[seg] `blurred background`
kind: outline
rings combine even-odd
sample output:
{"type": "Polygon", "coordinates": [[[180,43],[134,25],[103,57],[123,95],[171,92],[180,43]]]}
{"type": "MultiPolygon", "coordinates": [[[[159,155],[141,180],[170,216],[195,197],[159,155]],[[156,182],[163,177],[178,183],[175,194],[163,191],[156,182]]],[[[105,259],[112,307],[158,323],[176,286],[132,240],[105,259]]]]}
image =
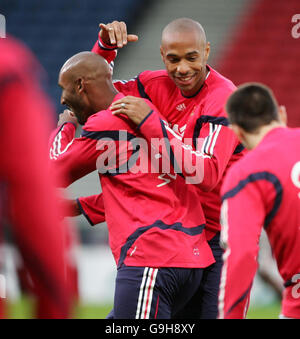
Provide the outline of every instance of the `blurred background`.
{"type": "MultiPolygon", "coordinates": [[[[6,32],[19,38],[33,51],[45,70],[44,87],[54,104],[57,116],[63,109],[60,104],[60,90],[56,83],[60,68],[67,59],[80,51],[91,50],[97,38],[99,23],[107,23],[117,19],[127,22],[128,32],[139,35],[139,41],[131,44],[119,51],[114,70],[114,79],[129,79],[146,69],[153,70],[163,68],[159,52],[161,31],[168,22],[179,17],[189,17],[198,21],[203,25],[211,45],[210,65],[237,85],[251,81],[262,82],[271,87],[280,104],[287,106],[289,126],[300,126],[300,116],[297,101],[300,91],[300,29],[294,16],[300,13],[300,4],[299,0],[157,0],[87,0],[53,0],[49,1],[33,0],[1,0],[0,13],[6,17],[6,32]]],[[[108,236],[105,223],[91,227],[84,217],[73,218],[74,226],[74,267],[78,269],[79,283],[78,290],[80,305],[104,305],[108,310],[113,300],[115,265],[108,246],[108,236]]],[[[256,279],[252,296],[250,317],[277,317],[279,297],[275,290],[258,275],[256,279]]],[[[5,246],[5,261],[4,268],[7,278],[8,298],[17,302],[22,295],[20,283],[17,278],[17,254],[13,246],[5,246]]],[[[73,198],[99,193],[101,189],[96,172],[73,184],[66,193],[73,198]]],[[[265,250],[261,255],[262,263],[278,283],[279,278],[266,241],[265,250]]],[[[88,317],[104,317],[97,310],[88,317]]]]}

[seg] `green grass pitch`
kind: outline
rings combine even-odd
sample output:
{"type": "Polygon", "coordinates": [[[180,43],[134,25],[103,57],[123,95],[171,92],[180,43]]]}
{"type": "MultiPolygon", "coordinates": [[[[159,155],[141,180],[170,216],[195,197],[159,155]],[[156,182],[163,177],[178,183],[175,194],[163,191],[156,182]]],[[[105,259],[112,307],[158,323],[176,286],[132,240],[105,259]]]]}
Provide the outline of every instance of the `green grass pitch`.
{"type": "MultiPolygon", "coordinates": [[[[74,307],[74,311],[72,317],[74,319],[105,319],[106,316],[113,307],[110,305],[91,305],[93,304],[85,305],[79,304],[78,306],[74,307]]],[[[7,309],[9,318],[16,319],[27,319],[32,318],[32,303],[29,298],[24,297],[17,302],[9,304],[7,309]]],[[[250,307],[247,315],[247,319],[278,319],[280,311],[280,303],[275,303],[270,305],[261,307],[250,307]]]]}

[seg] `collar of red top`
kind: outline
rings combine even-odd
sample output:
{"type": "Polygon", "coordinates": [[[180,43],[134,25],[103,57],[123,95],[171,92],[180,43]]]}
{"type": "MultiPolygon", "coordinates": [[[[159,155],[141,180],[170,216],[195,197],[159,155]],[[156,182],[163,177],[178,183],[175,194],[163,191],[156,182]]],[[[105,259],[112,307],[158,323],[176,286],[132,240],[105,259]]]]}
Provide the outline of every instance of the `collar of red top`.
{"type": "Polygon", "coordinates": [[[209,77],[209,76],[211,72],[211,67],[207,65],[206,66],[208,72],[204,81],[202,85],[198,91],[194,94],[190,96],[186,96],[181,93],[183,97],[189,99],[195,97],[199,94],[206,82],[209,77]]]}

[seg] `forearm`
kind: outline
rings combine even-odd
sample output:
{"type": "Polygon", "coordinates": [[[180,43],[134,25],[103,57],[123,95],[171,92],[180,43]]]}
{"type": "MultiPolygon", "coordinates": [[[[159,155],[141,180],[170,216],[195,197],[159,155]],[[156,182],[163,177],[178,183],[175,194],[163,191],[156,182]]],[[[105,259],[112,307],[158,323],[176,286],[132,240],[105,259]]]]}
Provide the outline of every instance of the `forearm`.
{"type": "Polygon", "coordinates": [[[223,266],[221,275],[219,297],[219,319],[241,319],[245,318],[248,310],[251,290],[255,274],[257,267],[257,263],[255,259],[255,250],[250,249],[240,246],[237,248],[229,245],[223,256],[223,266]]]}
{"type": "Polygon", "coordinates": [[[99,152],[97,152],[96,145],[97,141],[92,139],[83,137],[75,138],[76,127],[71,123],[64,123],[61,127],[56,129],[52,134],[50,138],[50,164],[52,169],[62,180],[61,186],[66,187],[73,183],[73,182],[90,173],[96,169],[96,162],[99,152]]]}
{"type": "Polygon", "coordinates": [[[87,197],[81,197],[76,200],[77,206],[77,207],[82,215],[83,214],[88,221],[92,226],[100,223],[105,222],[105,211],[104,204],[103,195],[101,192],[101,194],[89,196],[87,197]]]}
{"type": "Polygon", "coordinates": [[[219,154],[210,153],[206,153],[201,150],[204,139],[203,138],[198,140],[198,150],[195,150],[193,146],[193,140],[189,139],[183,139],[172,130],[160,117],[156,111],[152,111],[140,124],[138,127],[139,130],[149,143],[151,143],[152,147],[156,152],[161,154],[162,158],[169,162],[174,171],[185,178],[187,183],[196,185],[196,186],[205,191],[213,189],[218,183],[222,176],[233,150],[228,150],[228,160],[224,158],[224,151],[222,154],[223,158],[220,158],[219,154]],[[162,146],[162,152],[159,151],[159,146],[162,146]]]}
{"type": "Polygon", "coordinates": [[[257,258],[259,249],[259,241],[265,214],[264,207],[261,202],[260,190],[251,184],[245,185],[240,184],[244,176],[241,171],[233,171],[238,167],[234,166],[225,179],[222,189],[222,194],[223,202],[221,210],[221,243],[225,250],[220,287],[219,309],[221,318],[244,318],[246,315],[251,287],[257,270],[258,264],[257,258]]]}

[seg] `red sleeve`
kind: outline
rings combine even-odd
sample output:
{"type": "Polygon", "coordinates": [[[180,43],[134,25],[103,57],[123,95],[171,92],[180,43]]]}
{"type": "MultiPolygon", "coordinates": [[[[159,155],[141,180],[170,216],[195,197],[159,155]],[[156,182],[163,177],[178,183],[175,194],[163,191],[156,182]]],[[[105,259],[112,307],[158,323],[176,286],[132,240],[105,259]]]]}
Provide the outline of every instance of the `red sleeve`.
{"type": "MultiPolygon", "coordinates": [[[[64,178],[63,187],[65,187],[84,176],[96,170],[101,174],[117,172],[119,165],[129,160],[131,152],[127,148],[127,140],[121,140],[123,132],[118,130],[124,129],[121,118],[112,116],[111,111],[102,111],[95,114],[91,115],[82,129],[81,137],[75,139],[75,126],[71,123],[65,123],[54,131],[51,135],[49,143],[50,145],[50,158],[53,171],[59,174],[59,176],[64,178]]],[[[125,136],[127,136],[127,131],[125,130],[125,136]]]]}
{"type": "Polygon", "coordinates": [[[94,45],[91,51],[102,56],[110,65],[112,69],[114,65],[114,61],[117,55],[117,46],[115,45],[108,45],[104,43],[100,37],[100,33],[99,33],[97,42],[94,45]]]}
{"type": "Polygon", "coordinates": [[[91,225],[93,226],[100,223],[105,222],[105,214],[103,197],[102,193],[100,193],[102,194],[85,197],[81,197],[77,199],[77,202],[82,213],[86,218],[91,225]]]}
{"type": "MultiPolygon", "coordinates": [[[[100,174],[111,173],[115,173],[127,163],[133,151],[128,149],[127,131],[125,130],[121,119],[112,115],[110,111],[103,111],[90,116],[87,122],[82,129],[82,136],[79,138],[74,138],[75,134],[75,126],[71,123],[66,123],[54,131],[50,138],[50,158],[54,171],[65,178],[65,180],[62,186],[67,186],[83,176],[97,169],[100,174]],[[123,139],[122,130],[125,134],[125,139],[123,139]]],[[[104,204],[102,194],[84,198],[79,198],[77,202],[79,207],[90,223],[92,225],[105,221],[104,204]]]]}
{"type": "MultiPolygon", "coordinates": [[[[139,97],[148,98],[144,90],[144,85],[142,84],[141,75],[140,75],[128,80],[114,80],[113,83],[116,89],[121,92],[125,95],[130,95],[139,97]]],[[[99,35],[98,39],[91,51],[103,57],[109,64],[113,73],[114,61],[117,55],[117,46],[108,45],[103,42],[99,35]]]]}
{"type": "MultiPolygon", "coordinates": [[[[29,271],[33,281],[37,298],[37,318],[64,318],[69,316],[70,299],[69,290],[66,282],[65,273],[64,224],[59,221],[59,215],[54,188],[54,179],[48,168],[47,151],[47,136],[49,132],[48,127],[50,123],[49,116],[52,112],[40,89],[36,86],[32,76],[24,78],[24,74],[15,73],[7,68],[0,78],[0,106],[1,114],[0,121],[1,126],[0,141],[3,152],[1,158],[0,176],[2,181],[6,183],[6,190],[11,213],[12,225],[16,241],[26,266],[29,271]]],[[[0,59],[3,55],[1,50],[0,59]]]]}
{"type": "Polygon", "coordinates": [[[265,215],[264,205],[256,183],[251,182],[252,179],[242,177],[240,173],[236,171],[230,171],[226,177],[222,190],[223,194],[223,202],[221,212],[221,243],[225,250],[223,257],[224,261],[222,270],[219,294],[219,318],[245,318],[249,304],[250,292],[257,269],[258,265],[257,259],[259,248],[259,240],[265,215]]]}
{"type": "Polygon", "coordinates": [[[238,141],[232,131],[224,124],[222,124],[222,119],[216,123],[209,123],[209,121],[203,121],[197,140],[184,138],[184,140],[170,128],[167,122],[166,123],[155,109],[142,121],[138,128],[143,135],[152,145],[163,158],[167,158],[175,172],[186,178],[187,183],[195,184],[205,191],[212,190],[222,178],[229,161],[238,145],[238,141]],[[157,140],[165,140],[160,146],[161,152],[157,146],[157,140]]]}
{"type": "Polygon", "coordinates": [[[95,170],[96,170],[96,161],[99,154],[96,149],[97,140],[85,137],[75,138],[75,126],[71,123],[65,123],[54,131],[51,135],[50,140],[50,159],[55,172],[65,179],[61,186],[66,187],[75,181],[95,170]]]}

